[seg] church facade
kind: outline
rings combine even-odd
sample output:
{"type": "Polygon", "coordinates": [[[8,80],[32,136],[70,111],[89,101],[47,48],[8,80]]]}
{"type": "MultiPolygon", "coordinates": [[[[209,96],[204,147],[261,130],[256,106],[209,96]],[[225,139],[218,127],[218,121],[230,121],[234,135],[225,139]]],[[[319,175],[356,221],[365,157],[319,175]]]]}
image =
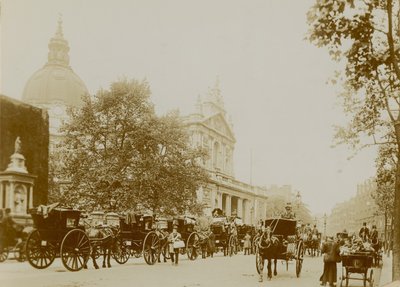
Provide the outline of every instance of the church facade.
{"type": "Polygon", "coordinates": [[[248,184],[235,179],[233,158],[236,140],[234,135],[232,122],[228,119],[219,87],[217,82],[214,88],[210,89],[206,98],[203,101],[199,96],[195,108],[195,112],[186,117],[185,121],[187,125],[190,137],[191,144],[195,147],[202,147],[208,151],[208,159],[204,160],[202,164],[210,174],[210,179],[207,185],[201,188],[197,192],[198,200],[205,205],[205,214],[210,216],[213,209],[220,208],[227,216],[237,216],[242,218],[244,223],[251,224],[255,224],[258,220],[266,217],[267,203],[267,192],[266,188],[248,184]]]}

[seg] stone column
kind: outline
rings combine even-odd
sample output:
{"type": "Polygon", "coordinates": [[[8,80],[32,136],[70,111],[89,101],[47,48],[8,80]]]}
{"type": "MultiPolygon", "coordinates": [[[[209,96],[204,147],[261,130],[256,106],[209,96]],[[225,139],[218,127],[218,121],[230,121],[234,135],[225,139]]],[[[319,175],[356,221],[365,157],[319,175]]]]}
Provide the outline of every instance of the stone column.
{"type": "Polygon", "coordinates": [[[242,198],[238,198],[237,203],[237,216],[243,219],[244,218],[243,213],[243,202],[242,198]]]}
{"type": "Polygon", "coordinates": [[[0,208],[3,208],[3,195],[5,192],[4,188],[3,190],[4,185],[3,182],[0,182],[0,208]]]}
{"type": "Polygon", "coordinates": [[[210,196],[211,206],[210,204],[211,210],[212,210],[216,208],[215,201],[217,194],[215,193],[218,193],[214,190],[210,190],[210,196]]]}
{"type": "Polygon", "coordinates": [[[231,216],[231,196],[227,194],[226,197],[226,202],[225,207],[226,211],[225,212],[227,216],[231,216]]]}
{"type": "Polygon", "coordinates": [[[222,201],[223,197],[221,192],[219,192],[217,193],[218,203],[218,208],[222,210],[222,201]]]}
{"type": "Polygon", "coordinates": [[[29,200],[28,211],[29,209],[29,208],[33,208],[33,187],[31,184],[29,187],[28,193],[29,191],[29,200]]]}
{"type": "Polygon", "coordinates": [[[252,221],[256,223],[257,223],[258,219],[258,200],[255,198],[253,202],[253,216],[252,221]]]}
{"type": "Polygon", "coordinates": [[[15,186],[14,182],[10,181],[10,183],[8,193],[8,206],[11,210],[13,213],[14,207],[14,190],[15,186]]]}

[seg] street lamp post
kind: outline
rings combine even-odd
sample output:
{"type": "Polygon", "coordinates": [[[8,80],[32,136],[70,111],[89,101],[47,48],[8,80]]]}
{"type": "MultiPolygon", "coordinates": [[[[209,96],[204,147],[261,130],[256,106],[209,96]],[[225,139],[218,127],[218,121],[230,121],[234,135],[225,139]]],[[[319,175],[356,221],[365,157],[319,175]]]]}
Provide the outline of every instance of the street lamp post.
{"type": "Polygon", "coordinates": [[[327,219],[327,216],[325,212],[324,215],[324,237],[326,237],[326,227],[327,221],[326,223],[327,219]]]}
{"type": "Polygon", "coordinates": [[[300,213],[300,209],[301,199],[300,191],[297,191],[296,198],[296,209],[297,213],[296,216],[297,218],[300,213]]]}

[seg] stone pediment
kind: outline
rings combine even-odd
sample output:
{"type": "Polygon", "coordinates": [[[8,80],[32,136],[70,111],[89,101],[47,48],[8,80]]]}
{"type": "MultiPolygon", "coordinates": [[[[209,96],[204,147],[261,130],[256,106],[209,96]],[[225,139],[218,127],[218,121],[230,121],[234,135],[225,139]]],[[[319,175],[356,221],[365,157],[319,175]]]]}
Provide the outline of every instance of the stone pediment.
{"type": "Polygon", "coordinates": [[[204,119],[202,122],[204,125],[210,128],[215,130],[221,134],[229,138],[233,141],[235,141],[235,137],[232,129],[225,118],[221,113],[217,113],[204,119]]]}

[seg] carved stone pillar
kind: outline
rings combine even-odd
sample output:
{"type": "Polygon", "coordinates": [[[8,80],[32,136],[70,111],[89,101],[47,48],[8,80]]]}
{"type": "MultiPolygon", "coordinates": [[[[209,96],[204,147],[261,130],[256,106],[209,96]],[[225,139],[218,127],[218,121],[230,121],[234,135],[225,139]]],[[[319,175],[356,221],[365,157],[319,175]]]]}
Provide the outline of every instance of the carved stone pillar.
{"type": "Polygon", "coordinates": [[[227,216],[231,216],[231,201],[232,199],[230,195],[226,195],[226,199],[225,208],[226,211],[225,212],[227,216]]]}
{"type": "Polygon", "coordinates": [[[243,213],[243,200],[242,198],[238,198],[237,203],[237,216],[243,219],[244,218],[243,213]]]}

